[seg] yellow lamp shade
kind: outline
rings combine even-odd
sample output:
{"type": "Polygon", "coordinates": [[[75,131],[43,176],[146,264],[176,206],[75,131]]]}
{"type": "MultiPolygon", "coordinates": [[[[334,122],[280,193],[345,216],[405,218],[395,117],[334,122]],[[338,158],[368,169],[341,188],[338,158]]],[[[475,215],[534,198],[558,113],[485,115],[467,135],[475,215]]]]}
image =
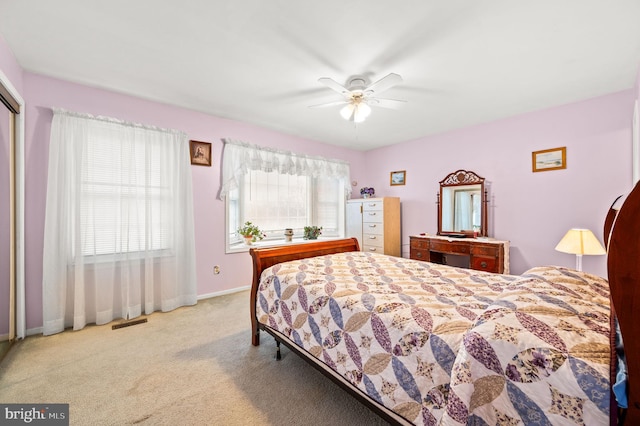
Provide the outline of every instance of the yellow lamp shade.
{"type": "Polygon", "coordinates": [[[602,255],[607,253],[592,231],[587,229],[583,229],[573,228],[568,231],[555,248],[555,250],[566,253],[585,255],[602,255]]]}
{"type": "Polygon", "coordinates": [[[573,228],[568,231],[555,248],[555,250],[576,255],[576,268],[578,271],[582,271],[582,255],[602,255],[607,253],[598,240],[590,230],[586,229],[573,228]]]}

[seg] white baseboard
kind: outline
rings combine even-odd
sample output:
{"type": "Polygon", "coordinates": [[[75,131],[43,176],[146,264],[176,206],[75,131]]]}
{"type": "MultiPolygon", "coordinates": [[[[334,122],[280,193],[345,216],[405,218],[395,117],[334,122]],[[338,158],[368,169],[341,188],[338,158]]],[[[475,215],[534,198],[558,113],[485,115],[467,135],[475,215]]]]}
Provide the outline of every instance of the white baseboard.
{"type": "MultiPolygon", "coordinates": [[[[197,296],[197,300],[202,300],[210,298],[215,297],[231,294],[243,291],[248,290],[252,287],[250,285],[227,290],[199,295],[197,296]]],[[[26,335],[28,336],[40,334],[40,336],[43,332],[43,327],[38,327],[34,328],[28,329],[26,335]]],[[[2,336],[0,336],[1,341],[2,336]]]]}
{"type": "Polygon", "coordinates": [[[26,334],[28,336],[40,334],[41,336],[43,333],[43,327],[37,327],[35,328],[27,329],[26,334]]]}
{"type": "Polygon", "coordinates": [[[251,289],[251,285],[247,285],[249,286],[245,286],[231,289],[222,291],[199,295],[196,299],[201,300],[219,296],[231,294],[251,289]]]}

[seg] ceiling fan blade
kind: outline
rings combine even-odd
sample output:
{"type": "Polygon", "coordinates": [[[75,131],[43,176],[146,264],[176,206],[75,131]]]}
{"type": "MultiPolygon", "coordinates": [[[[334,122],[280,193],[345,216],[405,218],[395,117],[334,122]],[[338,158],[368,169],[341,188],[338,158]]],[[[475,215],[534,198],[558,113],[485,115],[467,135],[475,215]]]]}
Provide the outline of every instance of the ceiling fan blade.
{"type": "Polygon", "coordinates": [[[403,80],[401,76],[394,73],[390,73],[384,77],[368,86],[363,92],[367,95],[380,93],[402,82],[403,80]]]}
{"type": "Polygon", "coordinates": [[[332,79],[328,78],[324,77],[326,78],[321,78],[317,81],[319,82],[330,88],[335,91],[348,98],[351,97],[351,92],[343,86],[338,83],[332,79]]]}
{"type": "Polygon", "coordinates": [[[349,103],[349,101],[345,100],[341,101],[338,101],[326,103],[318,104],[309,106],[309,108],[319,108],[335,106],[340,105],[344,105],[349,103]]]}
{"type": "Polygon", "coordinates": [[[402,100],[389,99],[379,98],[367,98],[366,101],[369,105],[379,107],[393,109],[397,109],[404,105],[408,101],[402,100]]]}

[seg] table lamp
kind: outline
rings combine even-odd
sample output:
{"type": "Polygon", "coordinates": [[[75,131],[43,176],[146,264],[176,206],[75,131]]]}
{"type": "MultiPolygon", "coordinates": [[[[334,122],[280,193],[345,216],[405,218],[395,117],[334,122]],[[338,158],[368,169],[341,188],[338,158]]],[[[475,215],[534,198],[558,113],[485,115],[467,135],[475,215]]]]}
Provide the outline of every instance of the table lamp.
{"type": "Polygon", "coordinates": [[[576,270],[582,271],[582,255],[602,255],[607,253],[593,233],[588,229],[583,229],[573,228],[568,231],[557,245],[555,250],[576,255],[576,270]]]}

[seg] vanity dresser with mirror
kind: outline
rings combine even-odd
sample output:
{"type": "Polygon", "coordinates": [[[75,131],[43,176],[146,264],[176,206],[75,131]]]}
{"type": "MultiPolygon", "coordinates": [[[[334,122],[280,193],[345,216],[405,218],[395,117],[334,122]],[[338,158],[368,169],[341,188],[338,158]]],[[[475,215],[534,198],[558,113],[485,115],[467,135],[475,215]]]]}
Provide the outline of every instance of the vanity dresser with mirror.
{"type": "Polygon", "coordinates": [[[437,198],[438,214],[438,234],[434,236],[426,235],[410,236],[410,258],[420,260],[495,273],[509,274],[509,242],[488,238],[488,216],[487,212],[488,194],[484,179],[471,171],[459,170],[446,176],[440,183],[440,191],[437,198]]]}

